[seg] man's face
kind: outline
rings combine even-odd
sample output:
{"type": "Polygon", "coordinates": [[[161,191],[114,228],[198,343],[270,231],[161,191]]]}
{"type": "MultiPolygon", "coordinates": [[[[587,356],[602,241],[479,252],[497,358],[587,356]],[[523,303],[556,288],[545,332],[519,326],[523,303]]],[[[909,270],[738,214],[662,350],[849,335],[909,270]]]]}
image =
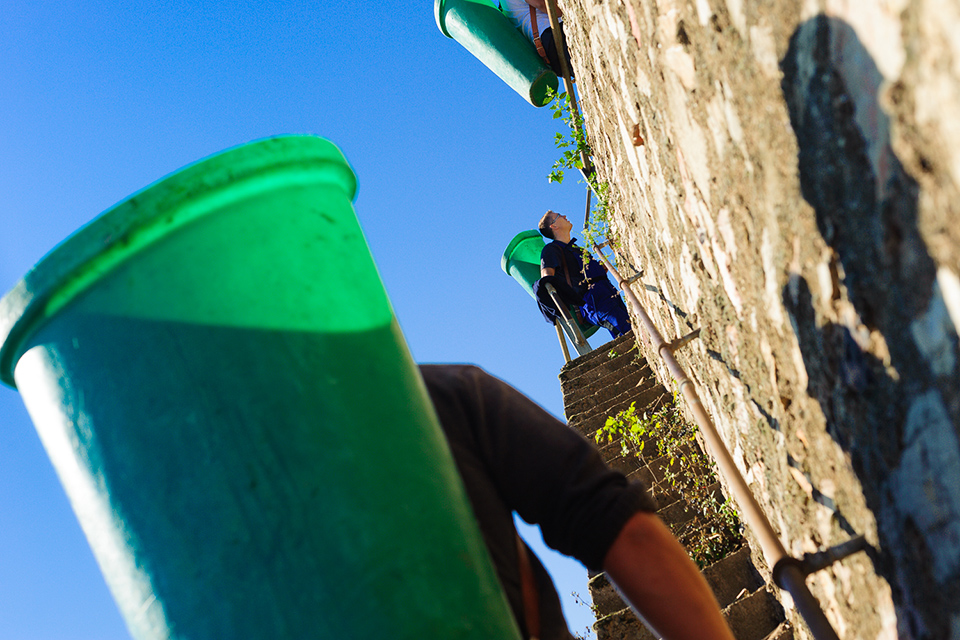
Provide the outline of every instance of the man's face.
{"type": "Polygon", "coordinates": [[[550,211],[552,221],[550,227],[556,231],[568,231],[572,229],[572,225],[566,217],[565,215],[550,211]]]}

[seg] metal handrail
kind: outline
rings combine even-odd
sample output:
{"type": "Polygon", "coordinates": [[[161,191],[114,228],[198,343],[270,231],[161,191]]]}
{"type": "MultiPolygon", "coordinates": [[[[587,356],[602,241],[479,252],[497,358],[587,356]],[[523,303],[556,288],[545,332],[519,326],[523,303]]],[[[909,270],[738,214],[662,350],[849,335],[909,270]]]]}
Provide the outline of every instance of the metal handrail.
{"type": "Polygon", "coordinates": [[[568,334],[575,349],[580,356],[587,354],[591,351],[589,344],[573,317],[561,299],[557,291],[551,284],[547,283],[545,287],[561,317],[561,320],[567,329],[568,334]]]}
{"type": "Polygon", "coordinates": [[[555,318],[554,321],[554,326],[557,333],[565,363],[572,362],[566,341],[563,330],[560,325],[560,321],[555,318]]]}

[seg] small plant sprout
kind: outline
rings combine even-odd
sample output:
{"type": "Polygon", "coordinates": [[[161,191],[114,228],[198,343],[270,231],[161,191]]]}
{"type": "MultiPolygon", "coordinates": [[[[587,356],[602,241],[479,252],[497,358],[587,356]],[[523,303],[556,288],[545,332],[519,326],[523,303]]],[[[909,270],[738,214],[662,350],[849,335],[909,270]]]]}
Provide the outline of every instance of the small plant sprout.
{"type": "Polygon", "coordinates": [[[610,222],[613,205],[609,182],[600,181],[594,169],[585,170],[584,158],[591,158],[592,150],[586,138],[583,118],[579,111],[575,112],[571,107],[571,100],[567,92],[552,95],[550,104],[554,119],[562,119],[568,125],[570,132],[569,138],[561,132],[557,132],[554,139],[556,147],[561,151],[561,157],[555,161],[547,179],[553,183],[563,183],[566,170],[573,169],[580,171],[595,197],[591,209],[589,224],[583,231],[585,245],[598,244],[608,238],[615,241],[612,235],[610,222]]]}

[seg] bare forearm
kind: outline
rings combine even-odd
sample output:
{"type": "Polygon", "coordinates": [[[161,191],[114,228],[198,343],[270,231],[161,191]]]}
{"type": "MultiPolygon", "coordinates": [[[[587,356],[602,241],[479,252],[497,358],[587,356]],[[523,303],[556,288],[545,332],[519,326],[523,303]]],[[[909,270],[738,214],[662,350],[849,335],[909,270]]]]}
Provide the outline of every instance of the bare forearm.
{"type": "Polygon", "coordinates": [[[696,566],[665,525],[654,514],[638,513],[627,523],[606,556],[604,568],[610,578],[649,625],[666,640],[701,640],[705,639],[734,640],[732,634],[722,617],[716,600],[696,566]]]}

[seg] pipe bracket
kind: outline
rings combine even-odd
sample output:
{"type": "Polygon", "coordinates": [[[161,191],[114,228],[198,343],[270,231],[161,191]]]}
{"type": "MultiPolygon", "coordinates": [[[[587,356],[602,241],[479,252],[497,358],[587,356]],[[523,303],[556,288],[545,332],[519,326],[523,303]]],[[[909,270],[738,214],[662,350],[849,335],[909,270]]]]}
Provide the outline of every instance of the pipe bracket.
{"type": "Polygon", "coordinates": [[[842,543],[815,553],[806,553],[800,562],[806,575],[822,570],[856,553],[867,550],[870,546],[867,542],[864,535],[860,535],[842,543]]]}
{"type": "Polygon", "coordinates": [[[699,337],[701,331],[699,328],[669,343],[666,345],[672,353],[690,343],[695,339],[699,337]]]}

